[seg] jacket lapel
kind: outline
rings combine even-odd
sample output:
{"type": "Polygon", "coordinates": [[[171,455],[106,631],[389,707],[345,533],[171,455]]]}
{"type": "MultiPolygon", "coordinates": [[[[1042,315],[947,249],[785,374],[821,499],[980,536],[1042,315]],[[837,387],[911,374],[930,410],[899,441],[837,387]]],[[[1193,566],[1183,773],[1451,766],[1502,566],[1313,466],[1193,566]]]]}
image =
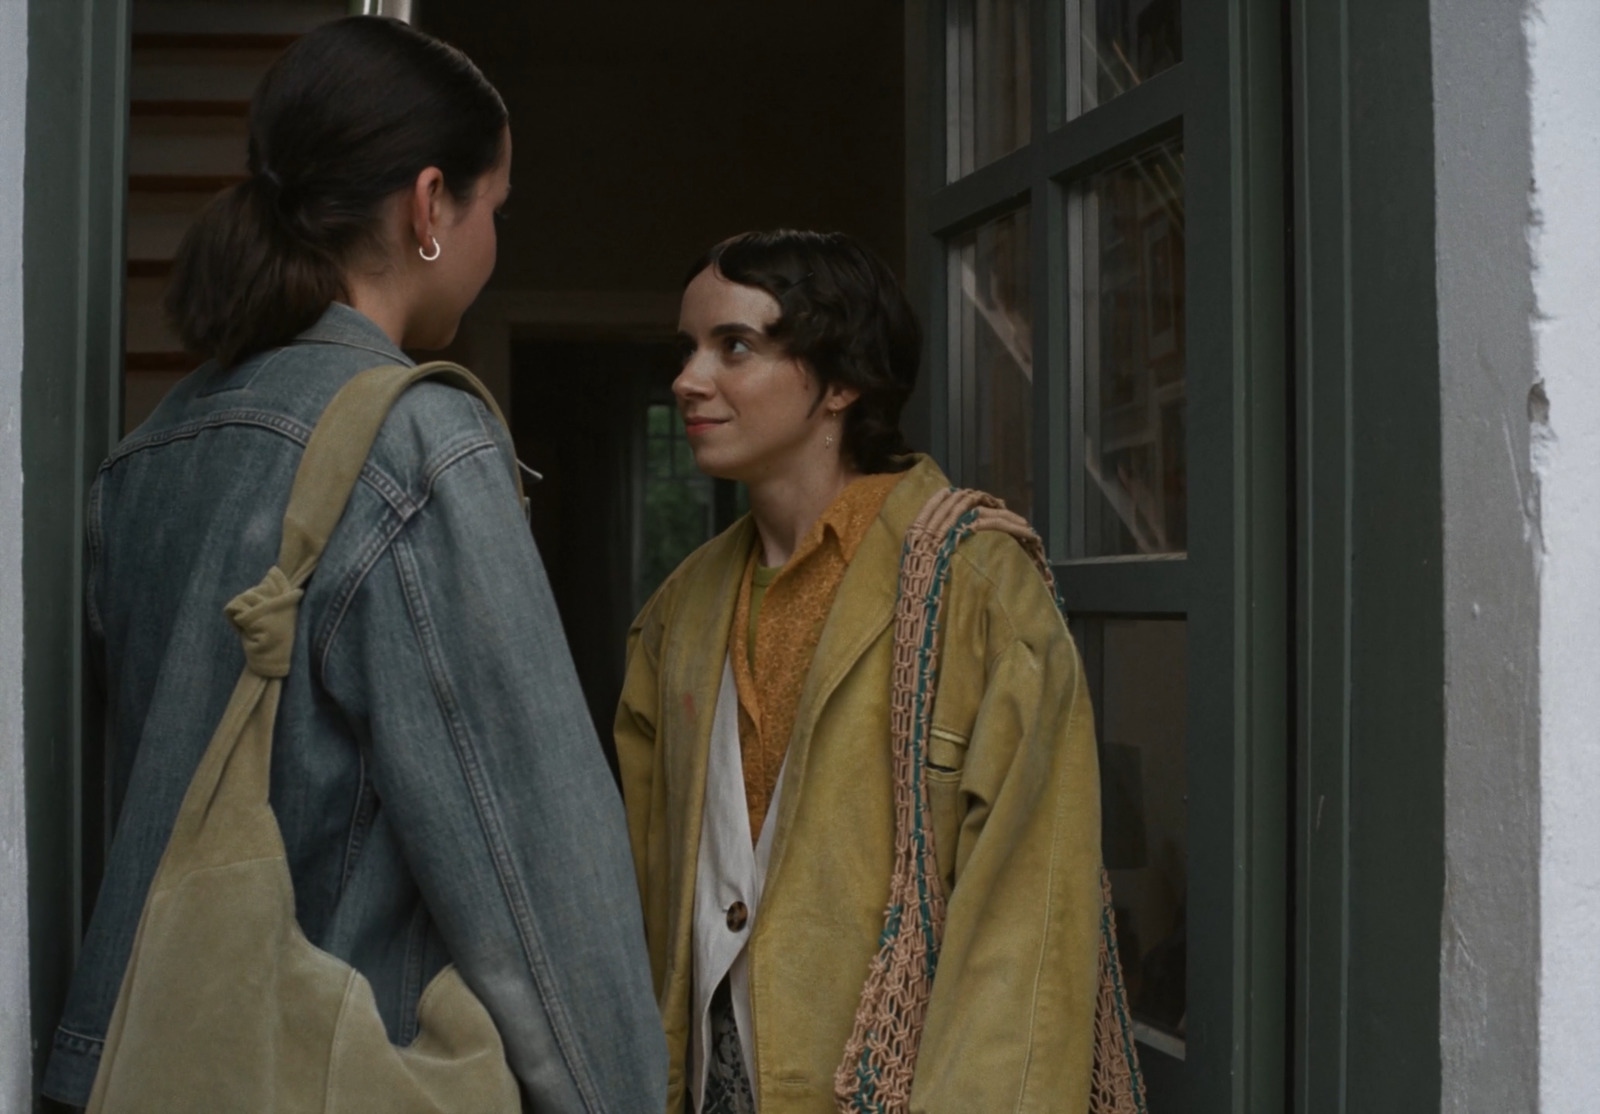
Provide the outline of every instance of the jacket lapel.
{"type": "MultiPolygon", "coordinates": [[[[787,833],[802,793],[811,740],[817,722],[831,695],[892,622],[897,600],[900,557],[907,529],[933,493],[951,485],[931,458],[919,455],[918,462],[891,491],[878,517],[859,546],[839,586],[803,688],[787,752],[783,791],[778,802],[777,824],[767,877],[767,890],[772,890],[781,871],[787,833]]],[[[886,684],[883,699],[890,698],[886,684]]]]}
{"type": "Polygon", "coordinates": [[[673,941],[673,961],[687,964],[694,881],[705,800],[707,767],[717,696],[728,652],[728,635],[754,527],[747,517],[708,544],[693,575],[684,578],[684,588],[665,624],[672,642],[661,650],[663,768],[667,771],[667,839],[674,852],[670,858],[671,892],[677,896],[669,912],[668,938],[673,941]]]}

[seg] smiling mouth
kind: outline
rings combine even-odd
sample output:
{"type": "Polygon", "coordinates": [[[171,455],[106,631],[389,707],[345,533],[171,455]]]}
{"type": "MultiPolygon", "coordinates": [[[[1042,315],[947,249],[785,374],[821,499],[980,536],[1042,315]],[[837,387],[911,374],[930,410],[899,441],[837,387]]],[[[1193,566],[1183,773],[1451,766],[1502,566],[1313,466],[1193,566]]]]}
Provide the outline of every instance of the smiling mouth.
{"type": "Polygon", "coordinates": [[[685,419],[685,429],[687,436],[694,437],[702,434],[720,425],[725,424],[725,420],[698,419],[685,419]]]}

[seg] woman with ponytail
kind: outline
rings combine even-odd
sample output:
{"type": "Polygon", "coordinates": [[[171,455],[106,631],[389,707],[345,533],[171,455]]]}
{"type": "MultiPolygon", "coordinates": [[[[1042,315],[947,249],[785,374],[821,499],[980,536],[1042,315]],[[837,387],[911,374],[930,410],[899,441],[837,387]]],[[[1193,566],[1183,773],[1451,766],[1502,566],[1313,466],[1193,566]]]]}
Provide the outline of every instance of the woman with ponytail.
{"type": "MultiPolygon", "coordinates": [[[[392,1043],[415,1039],[422,988],[452,963],[492,1017],[529,1109],[657,1114],[664,1108],[665,1056],[636,903],[621,804],[591,725],[542,566],[516,496],[508,434],[470,393],[426,381],[406,391],[388,417],[302,600],[273,739],[269,799],[283,838],[301,932],[366,977],[392,1043]]],[[[406,351],[444,347],[495,266],[495,214],[508,195],[512,147],[502,98],[461,53],[397,21],[358,16],[322,27],[293,44],[264,78],[250,106],[249,177],[210,204],[179,249],[167,309],[186,346],[207,359],[104,464],[91,492],[88,630],[106,709],[108,802],[115,835],[45,1080],[46,1094],[77,1106],[87,1102],[145,900],[183,797],[244,664],[239,640],[222,609],[273,565],[290,488],[311,430],[339,388],[370,367],[413,364],[406,351]]]]}

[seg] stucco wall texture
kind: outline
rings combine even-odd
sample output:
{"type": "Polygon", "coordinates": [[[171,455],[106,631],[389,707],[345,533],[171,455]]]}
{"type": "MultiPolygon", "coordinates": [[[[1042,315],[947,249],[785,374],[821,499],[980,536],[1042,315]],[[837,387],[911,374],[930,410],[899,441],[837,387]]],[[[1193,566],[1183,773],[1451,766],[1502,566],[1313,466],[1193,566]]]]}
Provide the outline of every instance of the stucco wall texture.
{"type": "Polygon", "coordinates": [[[1600,218],[1595,201],[1600,185],[1600,83],[1595,82],[1593,60],[1600,47],[1600,7],[1591,0],[1530,0],[1525,21],[1531,74],[1532,194],[1529,236],[1533,263],[1535,368],[1543,389],[1534,411],[1532,457],[1539,487],[1539,530],[1544,545],[1540,581],[1541,800],[1539,1077],[1542,1114],[1593,1111],[1600,1092],[1600,1061],[1593,1042],[1600,1019],[1600,730],[1600,366],[1600,218]]]}
{"type": "Polygon", "coordinates": [[[1600,181],[1600,86],[1593,81],[1592,60],[1600,45],[1600,7],[1591,0],[1432,0],[1437,226],[1444,468],[1447,742],[1446,894],[1441,928],[1443,1111],[1559,1113],[1593,1110],[1600,1082],[1592,1035],[1600,1015],[1600,775],[1600,575],[1600,252],[1595,198],[1600,181]]]}
{"type": "Polygon", "coordinates": [[[0,0],[0,1114],[27,1111],[31,1092],[25,821],[23,789],[22,570],[21,376],[23,352],[22,216],[27,66],[27,0],[0,0]]]}
{"type": "Polygon", "coordinates": [[[1532,1114],[1538,1100],[1539,632],[1540,509],[1533,461],[1534,303],[1527,232],[1530,167],[1529,72],[1520,5],[1497,0],[1432,0],[1437,278],[1444,531],[1446,879],[1441,929],[1441,1110],[1449,1114],[1532,1114]]]}

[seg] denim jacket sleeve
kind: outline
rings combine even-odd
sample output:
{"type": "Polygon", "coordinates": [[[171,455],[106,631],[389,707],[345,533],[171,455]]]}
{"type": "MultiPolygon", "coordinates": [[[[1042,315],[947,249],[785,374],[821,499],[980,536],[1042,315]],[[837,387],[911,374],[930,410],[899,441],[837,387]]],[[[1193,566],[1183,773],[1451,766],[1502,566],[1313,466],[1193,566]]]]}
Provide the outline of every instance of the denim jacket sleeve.
{"type": "Polygon", "coordinates": [[[321,654],[324,685],[367,738],[374,786],[454,963],[494,1017],[533,1110],[658,1114],[665,1106],[665,1050],[651,985],[621,801],[595,736],[545,573],[511,485],[506,447],[483,441],[440,463],[427,481],[427,496],[380,552],[321,654]]]}

